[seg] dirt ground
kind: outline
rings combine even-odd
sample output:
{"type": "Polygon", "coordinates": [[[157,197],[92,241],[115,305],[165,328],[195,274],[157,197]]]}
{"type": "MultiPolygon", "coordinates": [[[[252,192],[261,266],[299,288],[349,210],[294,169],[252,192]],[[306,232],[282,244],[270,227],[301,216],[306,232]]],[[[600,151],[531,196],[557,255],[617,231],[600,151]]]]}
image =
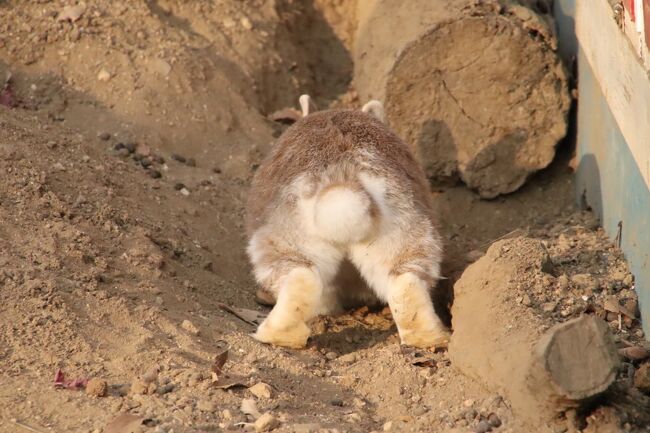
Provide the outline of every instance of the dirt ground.
{"type": "MultiPolygon", "coordinates": [[[[311,93],[320,106],[359,106],[350,85],[352,67],[349,52],[353,30],[350,3],[343,0],[299,1],[87,1],[84,7],[70,8],[70,1],[0,1],[0,334],[0,432],[117,432],[106,425],[123,411],[148,419],[141,431],[170,432],[249,431],[255,417],[240,410],[254,400],[258,410],[275,416],[278,432],[473,431],[531,432],[511,410],[508,401],[456,371],[445,353],[401,349],[389,312],[358,309],[340,317],[317,319],[308,349],[299,352],[259,344],[248,335],[255,327],[222,309],[221,305],[268,312],[254,301],[255,286],[245,254],[243,205],[251,175],[285,125],[267,119],[271,112],[294,105],[299,93],[311,93]],[[81,390],[55,389],[54,380],[58,368],[67,376],[106,380],[105,396],[97,397],[81,390]],[[227,387],[222,376],[215,384],[214,359],[227,348],[229,358],[223,372],[244,386],[227,387]],[[262,381],[269,387],[246,388],[262,381]]],[[[644,349],[644,338],[635,309],[634,280],[621,252],[606,237],[591,214],[575,207],[570,140],[562,145],[553,165],[535,176],[518,192],[487,202],[460,185],[433,190],[446,242],[446,277],[437,290],[438,308],[444,316],[454,280],[498,238],[524,236],[536,238],[545,243],[557,272],[543,281],[531,281],[530,296],[517,301],[558,323],[585,312],[599,315],[611,324],[618,346],[644,349]],[[634,316],[607,311],[612,299],[634,316]]],[[[575,417],[539,431],[620,431],[641,431],[644,427],[635,413],[608,396],[575,417]]],[[[617,387],[628,389],[640,360],[624,359],[617,387]]]]}

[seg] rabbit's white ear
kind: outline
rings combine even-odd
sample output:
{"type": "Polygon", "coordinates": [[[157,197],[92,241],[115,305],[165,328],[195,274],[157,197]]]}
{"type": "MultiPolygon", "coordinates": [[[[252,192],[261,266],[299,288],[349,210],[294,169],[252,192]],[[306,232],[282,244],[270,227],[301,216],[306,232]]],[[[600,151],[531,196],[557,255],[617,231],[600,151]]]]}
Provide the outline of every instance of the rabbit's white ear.
{"type": "Polygon", "coordinates": [[[312,112],[317,111],[317,109],[314,103],[308,94],[304,94],[299,97],[299,102],[301,109],[302,113],[302,117],[306,117],[308,115],[312,112]]]}
{"type": "Polygon", "coordinates": [[[382,122],[384,122],[384,109],[383,105],[380,101],[376,100],[371,100],[365,104],[362,108],[362,112],[370,114],[382,122]]]}

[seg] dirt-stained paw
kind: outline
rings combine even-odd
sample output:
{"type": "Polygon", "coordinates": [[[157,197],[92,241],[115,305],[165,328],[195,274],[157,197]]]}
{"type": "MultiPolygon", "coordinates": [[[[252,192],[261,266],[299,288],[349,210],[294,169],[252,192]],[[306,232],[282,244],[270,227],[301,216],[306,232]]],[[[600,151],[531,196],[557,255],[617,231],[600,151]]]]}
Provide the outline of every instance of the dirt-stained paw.
{"type": "Polygon", "coordinates": [[[401,344],[420,348],[437,349],[443,349],[448,347],[451,334],[448,330],[437,330],[435,331],[423,331],[407,332],[401,335],[401,344]]]}
{"type": "Polygon", "coordinates": [[[253,338],[264,343],[296,349],[300,349],[305,347],[310,333],[310,328],[304,323],[296,323],[290,326],[284,326],[281,328],[275,327],[267,320],[265,320],[253,335],[253,338]]]}

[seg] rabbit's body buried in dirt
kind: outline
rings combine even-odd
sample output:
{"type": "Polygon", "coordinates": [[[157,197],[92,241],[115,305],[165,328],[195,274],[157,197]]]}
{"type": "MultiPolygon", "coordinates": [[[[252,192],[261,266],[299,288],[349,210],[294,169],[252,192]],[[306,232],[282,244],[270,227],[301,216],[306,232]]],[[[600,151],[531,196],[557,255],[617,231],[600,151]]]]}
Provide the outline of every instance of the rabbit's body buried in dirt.
{"type": "Polygon", "coordinates": [[[304,94],[300,99],[304,117],[288,128],[280,138],[271,154],[256,172],[247,206],[249,239],[248,251],[256,278],[265,292],[275,299],[275,307],[253,335],[258,341],[294,348],[304,347],[310,334],[308,322],[319,314],[331,314],[339,309],[337,291],[358,290],[351,287],[336,287],[343,262],[352,263],[378,298],[389,305],[403,344],[421,347],[445,346],[450,334],[434,311],[429,290],[440,277],[442,243],[436,227],[426,177],[407,146],[382,122],[383,108],[379,102],[371,101],[361,110],[334,110],[309,113],[309,98],[304,94]]]}

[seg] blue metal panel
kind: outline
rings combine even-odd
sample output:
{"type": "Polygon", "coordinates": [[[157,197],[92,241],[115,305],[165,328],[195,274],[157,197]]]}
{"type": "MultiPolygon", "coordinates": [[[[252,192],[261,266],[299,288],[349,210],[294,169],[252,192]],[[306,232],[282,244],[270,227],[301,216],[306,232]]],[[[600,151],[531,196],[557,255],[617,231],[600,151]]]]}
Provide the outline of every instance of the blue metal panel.
{"type": "Polygon", "coordinates": [[[584,56],[578,52],[579,87],[578,122],[578,165],[576,185],[579,199],[584,197],[600,218],[601,222],[611,239],[615,238],[622,222],[622,232],[621,245],[634,275],[646,336],[650,335],[650,275],[649,257],[650,237],[650,193],[637,164],[614,118],[590,66],[584,56]]]}
{"type": "Polygon", "coordinates": [[[578,45],[575,32],[575,24],[574,19],[576,4],[576,0],[556,0],[554,3],[554,15],[557,27],[559,43],[558,48],[560,55],[565,62],[569,63],[576,54],[578,45]]]}

